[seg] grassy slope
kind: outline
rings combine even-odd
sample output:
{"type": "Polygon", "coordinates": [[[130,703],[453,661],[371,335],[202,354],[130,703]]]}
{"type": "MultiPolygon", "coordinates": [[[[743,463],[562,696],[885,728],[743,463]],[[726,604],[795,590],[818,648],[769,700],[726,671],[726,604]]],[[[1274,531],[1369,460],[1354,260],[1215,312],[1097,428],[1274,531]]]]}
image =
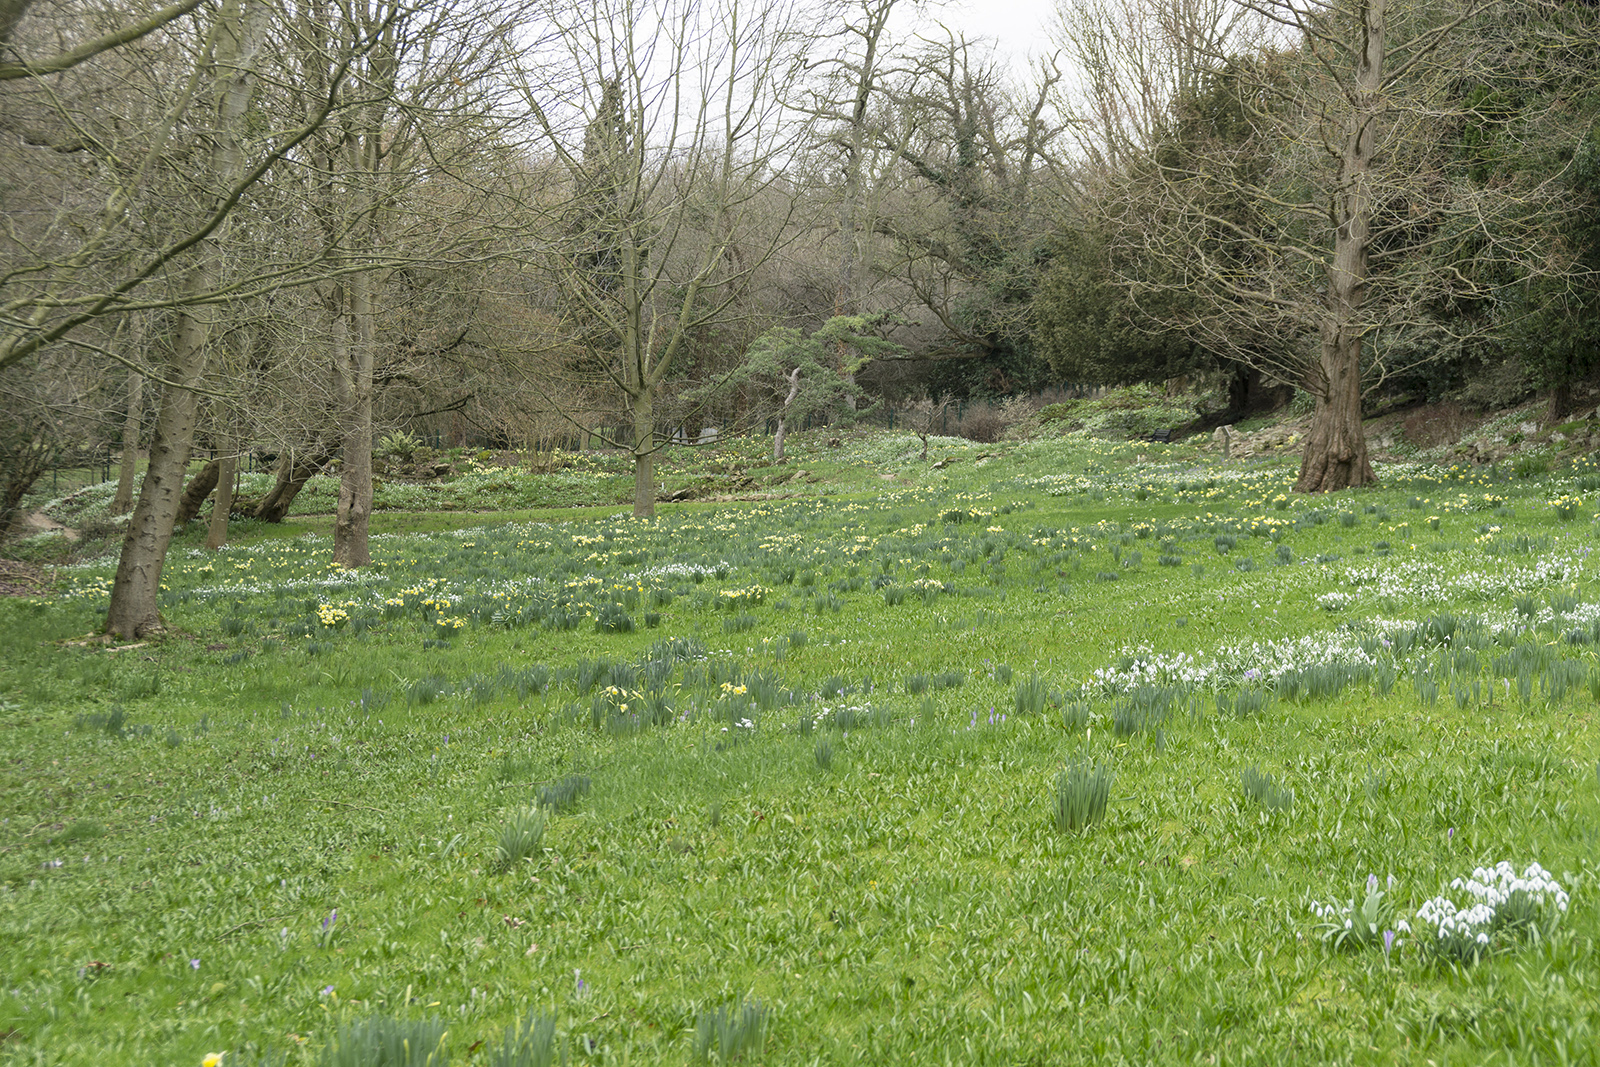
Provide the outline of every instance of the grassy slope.
{"type": "MultiPolygon", "coordinates": [[[[1128,447],[1051,445],[936,448],[963,458],[942,472],[904,461],[915,442],[877,439],[798,463],[827,477],[795,500],[668,508],[653,528],[591,512],[516,515],[559,523],[380,538],[369,585],[329,579],[326,539],[258,537],[211,559],[180,548],[168,573],[170,640],[124,652],[72,646],[103,610],[97,571],[72,574],[73,596],[0,605],[7,745],[0,861],[1,1058],[16,1062],[198,1063],[205,1051],[289,1048],[309,1062],[345,1013],[439,1014],[450,1024],[454,1063],[528,1007],[553,1012],[578,1061],[685,1061],[699,1013],[753,994],[773,1010],[765,1062],[1390,1061],[1405,1054],[1464,1064],[1505,1048],[1514,1061],[1594,1056],[1596,733],[1588,692],[1523,700],[1492,658],[1541,647],[1592,670],[1594,653],[1563,636],[1592,617],[1589,522],[1552,522],[1553,484],[1403,484],[1374,493],[1275,504],[1288,468],[1222,481],[1184,449],[1154,449],[1166,469],[1130,468],[1128,447]],[[1573,890],[1573,910],[1554,939],[1463,969],[1440,968],[1415,951],[1331,953],[1314,934],[1306,906],[1392,872],[1407,911],[1477,863],[1539,860],[1573,890]],[[1371,619],[1415,620],[1450,611],[1491,620],[1474,675],[1438,673],[1446,648],[1426,651],[1444,695],[1426,704],[1405,657],[1391,692],[1364,681],[1325,699],[1274,702],[1246,719],[1218,714],[1212,687],[1232,695],[1250,664],[1313,663],[1386,632],[1371,619]],[[1157,731],[1118,736],[1093,675],[1136,647],[1218,663],[1157,731]],[[579,692],[574,666],[638,661],[663,636],[694,637],[712,654],[673,673],[674,726],[625,730],[635,693],[579,692]],[[593,778],[593,792],[551,819],[538,860],[500,873],[493,843],[506,814],[574,772],[593,778]],[[1054,831],[1049,809],[1055,773],[1075,753],[1106,761],[1117,774],[1108,819],[1081,835],[1054,831]],[[492,612],[567,594],[575,611],[626,595],[636,633],[495,626],[492,612]],[[1087,728],[1065,730],[1060,709],[1018,715],[1014,693],[1033,670],[1067,702],[1097,696],[1087,728]],[[1253,765],[1296,791],[1292,812],[1268,813],[1243,796],[1239,774],[1253,765]],[[902,588],[927,577],[954,589],[892,606],[868,581],[886,569],[902,588]],[[843,707],[891,720],[801,733],[798,720],[843,707]],[[763,680],[800,694],[800,704],[744,705],[763,680]],[[761,604],[720,611],[723,595],[765,586],[761,604]],[[962,676],[960,687],[907,691],[942,671],[962,676]],[[538,663],[556,671],[548,693],[527,690],[538,663]],[[1318,607],[1329,591],[1356,598],[1343,613],[1318,607]],[[1476,679],[1480,697],[1458,710],[1452,692],[1476,679]],[[1049,496],[1032,479],[1059,473],[1066,496],[1049,496]],[[348,613],[334,630],[316,621],[319,604],[348,613]],[[673,562],[708,571],[635,577],[673,562]],[[1249,644],[1307,636],[1303,651],[1249,644]],[[106,727],[119,707],[132,731],[106,727]]],[[[391,515],[392,530],[428,531],[492,517],[391,515]]]]}

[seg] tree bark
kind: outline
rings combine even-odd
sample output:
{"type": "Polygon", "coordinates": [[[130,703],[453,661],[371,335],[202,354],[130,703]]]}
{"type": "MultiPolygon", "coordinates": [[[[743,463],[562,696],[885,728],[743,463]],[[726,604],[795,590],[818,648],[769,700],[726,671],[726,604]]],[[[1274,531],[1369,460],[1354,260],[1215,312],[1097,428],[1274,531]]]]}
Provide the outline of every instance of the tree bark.
{"type": "Polygon", "coordinates": [[[1573,409],[1571,383],[1564,379],[1552,387],[1546,408],[1545,421],[1547,426],[1554,426],[1566,421],[1573,409]]]}
{"type": "MultiPolygon", "coordinates": [[[[164,390],[144,478],[119,559],[105,630],[124,640],[134,640],[162,631],[163,625],[159,610],[161,574],[182,502],[182,487],[197,423],[198,394],[189,388],[169,387],[164,390]]],[[[167,380],[180,383],[197,382],[202,377],[207,357],[210,307],[183,308],[174,355],[167,365],[167,380]]],[[[190,273],[189,288],[211,284],[215,262],[208,257],[190,273]]]]}
{"type": "Polygon", "coordinates": [[[1337,366],[1324,367],[1332,373],[1324,397],[1318,395],[1295,492],[1325,492],[1366,485],[1377,481],[1369,460],[1361,416],[1361,389],[1358,356],[1354,361],[1345,353],[1334,356],[1337,366]]]}
{"type": "Polygon", "coordinates": [[[347,420],[342,455],[340,487],[334,533],[333,562],[348,569],[370,565],[369,526],[372,503],[373,336],[370,289],[371,275],[353,274],[345,287],[351,310],[350,323],[337,328],[344,351],[342,364],[336,373],[340,380],[338,391],[347,420]]]}
{"type": "Polygon", "coordinates": [[[266,522],[277,523],[283,522],[299,491],[339,453],[337,446],[316,442],[313,448],[306,450],[286,450],[279,458],[273,487],[264,498],[249,509],[250,517],[266,522]]]}
{"type": "MultiPolygon", "coordinates": [[[[145,478],[127,532],[112,589],[105,631],[129,641],[163,629],[159,610],[161,574],[178,513],[183,478],[189,459],[197,423],[198,395],[189,385],[200,383],[206,367],[214,307],[195,303],[180,310],[176,344],[167,368],[167,381],[177,384],[164,389],[145,478]]],[[[212,200],[219,205],[242,172],[245,158],[239,132],[255,90],[254,58],[265,36],[265,21],[254,17],[254,0],[227,0],[217,17],[210,60],[213,83],[215,127],[206,177],[213,183],[212,200]]],[[[221,254],[214,234],[196,248],[196,264],[182,281],[185,293],[195,295],[211,291],[221,282],[221,254]]]]}
{"type": "Polygon", "coordinates": [[[787,376],[790,382],[789,391],[778,413],[776,433],[774,437],[773,454],[774,464],[784,461],[784,444],[786,433],[786,413],[799,394],[800,367],[796,367],[787,376]]]}
{"type": "Polygon", "coordinates": [[[218,550],[226,543],[228,526],[233,497],[233,489],[237,465],[236,443],[226,435],[223,442],[225,450],[219,462],[216,498],[209,524],[206,548],[212,551],[218,550]]]}
{"type": "Polygon", "coordinates": [[[1317,400],[1295,490],[1301,492],[1331,491],[1369,484],[1376,480],[1368,458],[1361,418],[1361,360],[1364,328],[1362,314],[1368,286],[1368,253],[1372,210],[1371,169],[1377,141],[1376,123],[1381,112],[1385,59],[1385,0],[1367,0],[1361,8],[1361,41],[1345,131],[1333,210],[1334,254],[1329,268],[1325,316],[1320,326],[1320,356],[1312,367],[1307,386],[1317,400]]]}
{"type": "Polygon", "coordinates": [[[635,493],[633,514],[635,518],[654,518],[656,494],[653,478],[654,460],[653,390],[645,389],[635,394],[632,400],[633,427],[634,435],[633,449],[635,461],[635,493]]]}
{"type": "Polygon", "coordinates": [[[175,528],[181,529],[197,517],[202,506],[218,485],[220,473],[220,462],[214,459],[210,461],[190,479],[184,491],[174,523],[175,528]]]}
{"type": "Polygon", "coordinates": [[[143,376],[137,371],[130,371],[128,379],[128,396],[125,421],[122,437],[122,452],[119,467],[118,486],[108,513],[117,516],[128,514],[132,508],[132,496],[137,464],[140,457],[139,442],[142,426],[142,410],[143,376]]]}
{"type": "Polygon", "coordinates": [[[15,467],[0,474],[0,541],[7,537],[12,529],[20,524],[23,514],[21,503],[23,499],[46,470],[48,466],[43,462],[46,452],[34,453],[41,462],[28,462],[25,467],[15,467]]]}

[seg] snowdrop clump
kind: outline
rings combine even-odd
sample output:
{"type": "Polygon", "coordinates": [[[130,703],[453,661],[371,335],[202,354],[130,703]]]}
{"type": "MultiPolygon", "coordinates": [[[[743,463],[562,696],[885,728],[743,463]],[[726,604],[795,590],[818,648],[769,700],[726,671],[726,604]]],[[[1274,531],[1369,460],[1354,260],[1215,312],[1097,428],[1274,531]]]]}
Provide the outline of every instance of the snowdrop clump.
{"type": "Polygon", "coordinates": [[[1488,600],[1511,593],[1558,584],[1590,570],[1578,557],[1555,553],[1541,557],[1528,566],[1483,560],[1470,569],[1445,565],[1432,559],[1408,559],[1346,567],[1341,579],[1344,585],[1362,590],[1376,600],[1410,604],[1455,602],[1465,597],[1488,600]]]}
{"type": "MultiPolygon", "coordinates": [[[[1211,655],[1157,652],[1147,644],[1122,649],[1115,664],[1094,670],[1080,691],[1085,698],[1114,697],[1144,686],[1178,686],[1193,689],[1219,689],[1245,682],[1272,681],[1286,673],[1312,666],[1332,664],[1372,667],[1378,662],[1374,654],[1363,647],[1363,634],[1343,628],[1337,631],[1269,641],[1219,646],[1211,655]]],[[[1378,633],[1401,627],[1404,623],[1373,619],[1372,626],[1378,633]]]]}
{"type": "MultiPolygon", "coordinates": [[[[1493,867],[1479,867],[1469,876],[1452,880],[1450,889],[1465,895],[1465,900],[1442,894],[1423,903],[1411,921],[1394,919],[1375,876],[1369,876],[1365,900],[1359,894],[1347,902],[1324,904],[1312,900],[1310,907],[1322,938],[1336,947],[1357,947],[1381,942],[1386,953],[1409,937],[1415,937],[1420,947],[1437,958],[1469,963],[1493,951],[1498,939],[1552,930],[1569,906],[1569,895],[1557,881],[1535,861],[1519,874],[1509,862],[1502,861],[1493,867]]],[[[1392,890],[1395,881],[1391,875],[1387,887],[1392,890]]]]}
{"type": "Polygon", "coordinates": [[[1485,951],[1498,930],[1514,934],[1553,928],[1568,908],[1569,896],[1559,883],[1535,861],[1519,875],[1509,862],[1502,861],[1492,868],[1478,867],[1469,877],[1453,879],[1450,888],[1465,892],[1472,901],[1462,908],[1447,896],[1440,895],[1423,904],[1416,918],[1436,931],[1435,947],[1441,954],[1462,958],[1485,951]]]}
{"type": "Polygon", "coordinates": [[[1494,908],[1481,902],[1460,909],[1448,897],[1440,896],[1425,902],[1416,915],[1418,922],[1434,929],[1436,933],[1434,949],[1443,955],[1464,959],[1486,951],[1491,939],[1491,932],[1496,916],[1494,908]]]}
{"type": "Polygon", "coordinates": [[[1512,901],[1517,893],[1525,893],[1542,908],[1547,896],[1559,911],[1566,912],[1570,898],[1555,879],[1537,863],[1532,863],[1519,877],[1509,862],[1502,861],[1493,868],[1476,868],[1469,879],[1458,878],[1452,882],[1452,888],[1462,889],[1494,907],[1500,907],[1512,901]]]}

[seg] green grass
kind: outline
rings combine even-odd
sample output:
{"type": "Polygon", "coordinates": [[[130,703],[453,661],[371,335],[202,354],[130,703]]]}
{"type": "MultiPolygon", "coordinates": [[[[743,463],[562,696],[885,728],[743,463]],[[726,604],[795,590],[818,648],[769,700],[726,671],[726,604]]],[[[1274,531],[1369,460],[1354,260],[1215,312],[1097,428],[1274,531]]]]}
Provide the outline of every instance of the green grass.
{"type": "Polygon", "coordinates": [[[1531,479],[1420,467],[1386,468],[1383,489],[1319,499],[1288,496],[1289,467],[1205,467],[1191,448],[1065,440],[930,450],[960,457],[941,471],[915,461],[914,437],[863,437],[792,461],[824,477],[791,498],[665,508],[652,524],[609,509],[491,515],[384,513],[374,522],[374,567],[353,576],[330,568],[328,539],[254,527],[217,555],[180,541],[165,572],[167,639],[125,650],[81,643],[104,612],[108,565],[64,570],[56,596],[0,603],[0,715],[8,741],[0,782],[0,1063],[195,1064],[217,1050],[242,1063],[379,1063],[356,1046],[417,1033],[453,1063],[545,1062],[557,1047],[575,1062],[921,1063],[1595,1062],[1595,856],[1600,796],[1592,504],[1563,521],[1551,501],[1577,492],[1573,471],[1531,479]],[[1409,917],[1457,878],[1501,860],[1543,864],[1572,896],[1560,923],[1498,933],[1485,959],[1428,953],[1424,938],[1326,940],[1312,902],[1372,900],[1367,876],[1383,880],[1380,921],[1409,917]],[[1102,817],[1062,815],[1063,771],[1093,767],[1111,779],[1102,817]]]}

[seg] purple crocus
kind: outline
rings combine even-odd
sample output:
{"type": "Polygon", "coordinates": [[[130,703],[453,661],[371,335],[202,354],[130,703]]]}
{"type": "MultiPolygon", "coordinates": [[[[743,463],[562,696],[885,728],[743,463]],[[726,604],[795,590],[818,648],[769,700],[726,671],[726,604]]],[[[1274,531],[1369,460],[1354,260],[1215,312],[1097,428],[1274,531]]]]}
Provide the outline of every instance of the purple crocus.
{"type": "Polygon", "coordinates": [[[1390,955],[1395,938],[1395,933],[1391,928],[1384,931],[1384,951],[1386,959],[1390,955]]]}
{"type": "Polygon", "coordinates": [[[328,917],[325,918],[322,923],[322,929],[325,933],[337,922],[337,909],[333,909],[328,917]]]}

